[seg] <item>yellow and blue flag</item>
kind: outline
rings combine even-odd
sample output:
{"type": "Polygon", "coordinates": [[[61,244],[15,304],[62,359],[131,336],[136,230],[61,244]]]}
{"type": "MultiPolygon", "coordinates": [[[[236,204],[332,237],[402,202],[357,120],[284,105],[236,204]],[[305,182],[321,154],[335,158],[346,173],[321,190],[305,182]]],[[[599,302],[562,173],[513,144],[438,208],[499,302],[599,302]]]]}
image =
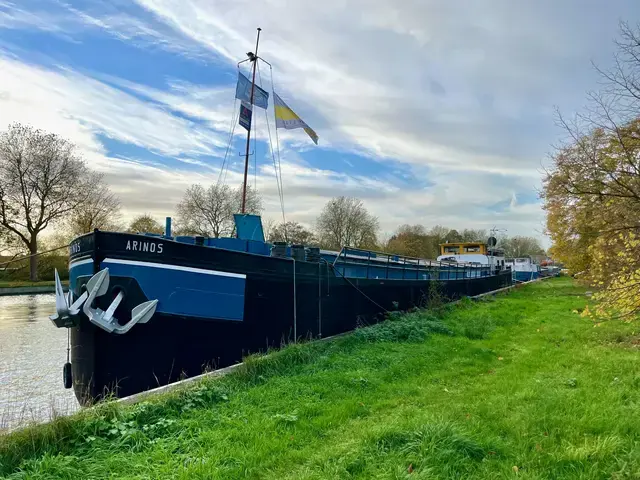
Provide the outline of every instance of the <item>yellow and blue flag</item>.
{"type": "Polygon", "coordinates": [[[313,129],[312,129],[294,112],[286,104],[274,91],[274,103],[276,122],[276,128],[294,129],[303,128],[317,146],[318,140],[318,136],[313,129]]]}

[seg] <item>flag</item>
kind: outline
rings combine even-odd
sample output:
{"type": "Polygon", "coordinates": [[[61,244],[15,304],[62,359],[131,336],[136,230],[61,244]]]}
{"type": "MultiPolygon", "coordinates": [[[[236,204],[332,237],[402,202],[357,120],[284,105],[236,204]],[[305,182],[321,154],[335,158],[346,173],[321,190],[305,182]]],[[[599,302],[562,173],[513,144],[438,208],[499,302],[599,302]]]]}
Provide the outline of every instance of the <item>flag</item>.
{"type": "Polygon", "coordinates": [[[274,91],[274,103],[276,122],[276,128],[294,129],[303,128],[317,146],[318,141],[318,137],[314,130],[311,129],[297,114],[293,112],[279,96],[274,91]]]}
{"type": "Polygon", "coordinates": [[[242,101],[240,108],[239,120],[239,124],[249,131],[251,128],[252,110],[252,106],[248,102],[242,101]]]}
{"type": "MultiPolygon", "coordinates": [[[[250,103],[251,97],[251,81],[239,71],[235,97],[240,100],[250,103]]],[[[266,109],[268,105],[268,98],[270,94],[255,84],[254,89],[253,104],[261,108],[266,109]]]]}

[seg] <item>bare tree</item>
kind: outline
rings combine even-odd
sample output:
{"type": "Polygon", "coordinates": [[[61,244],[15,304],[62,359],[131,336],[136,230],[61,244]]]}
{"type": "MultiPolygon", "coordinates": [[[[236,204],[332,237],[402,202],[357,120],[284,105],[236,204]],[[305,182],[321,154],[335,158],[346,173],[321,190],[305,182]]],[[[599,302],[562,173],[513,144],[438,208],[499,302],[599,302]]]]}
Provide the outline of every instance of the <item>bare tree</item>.
{"type": "Polygon", "coordinates": [[[290,221],[285,223],[281,223],[271,229],[270,233],[268,238],[270,242],[281,241],[285,241],[291,244],[297,244],[308,245],[315,244],[316,242],[313,232],[307,229],[300,223],[294,221],[290,221]]]}
{"type": "Polygon", "coordinates": [[[120,200],[110,189],[108,185],[104,183],[102,174],[94,173],[90,175],[88,183],[91,190],[91,196],[75,208],[67,222],[68,231],[73,237],[90,232],[97,228],[105,230],[119,230],[118,224],[120,217],[120,200]]]}
{"type": "Polygon", "coordinates": [[[317,233],[322,247],[338,250],[344,246],[363,248],[372,248],[376,246],[377,233],[379,226],[378,219],[367,211],[360,199],[342,196],[333,198],[326,204],[316,222],[317,233]]]}
{"type": "Polygon", "coordinates": [[[483,229],[467,229],[465,228],[460,235],[463,242],[486,242],[488,235],[487,231],[483,229]]]}
{"type": "Polygon", "coordinates": [[[157,233],[159,234],[164,233],[164,229],[162,225],[149,214],[143,214],[134,218],[134,219],[130,224],[128,228],[128,232],[135,233],[157,233]]]}
{"type": "MultiPolygon", "coordinates": [[[[253,189],[251,186],[247,185],[246,194],[246,202],[245,207],[246,213],[259,215],[263,210],[262,198],[257,190],[253,189]]],[[[242,186],[240,186],[234,190],[234,199],[232,205],[231,217],[236,213],[240,213],[242,205],[242,186]]]]}
{"type": "Polygon", "coordinates": [[[428,234],[438,239],[438,241],[442,243],[447,234],[449,233],[450,229],[446,227],[440,225],[436,225],[429,230],[428,234]]]}
{"type": "Polygon", "coordinates": [[[262,220],[263,230],[264,236],[267,241],[271,241],[273,231],[278,225],[277,221],[270,217],[268,218],[263,218],[262,220]]]}
{"type": "Polygon", "coordinates": [[[513,237],[508,237],[501,241],[500,245],[504,250],[506,256],[516,258],[520,257],[541,255],[544,254],[544,250],[541,245],[538,239],[533,237],[521,236],[515,236],[513,237]]]}
{"type": "Polygon", "coordinates": [[[430,243],[431,238],[426,233],[425,228],[421,225],[415,225],[403,224],[393,234],[386,243],[385,250],[391,253],[400,254],[415,257],[428,257],[430,253],[430,243]]]}
{"type": "Polygon", "coordinates": [[[228,185],[212,185],[207,189],[197,183],[188,188],[182,200],[177,206],[177,216],[183,232],[187,232],[191,234],[217,238],[231,230],[231,226],[229,225],[231,206],[232,193],[228,185]]]}
{"type": "Polygon", "coordinates": [[[28,250],[30,255],[30,280],[37,281],[38,237],[41,232],[70,213],[89,198],[90,192],[87,186],[88,169],[73,144],[58,136],[20,124],[12,124],[7,131],[0,133],[0,224],[12,235],[18,238],[28,250]]]}
{"type": "MultiPolygon", "coordinates": [[[[242,200],[242,189],[232,190],[229,186],[220,184],[212,185],[206,189],[201,184],[195,184],[188,188],[182,200],[177,206],[178,221],[182,232],[216,238],[233,234],[235,227],[233,214],[240,212],[242,200]]],[[[258,193],[248,186],[247,193],[246,212],[258,214],[262,211],[262,202],[258,193]]]]}
{"type": "Polygon", "coordinates": [[[5,249],[9,248],[9,244],[13,242],[14,238],[15,238],[7,228],[2,225],[0,225],[0,255],[5,249]]]}

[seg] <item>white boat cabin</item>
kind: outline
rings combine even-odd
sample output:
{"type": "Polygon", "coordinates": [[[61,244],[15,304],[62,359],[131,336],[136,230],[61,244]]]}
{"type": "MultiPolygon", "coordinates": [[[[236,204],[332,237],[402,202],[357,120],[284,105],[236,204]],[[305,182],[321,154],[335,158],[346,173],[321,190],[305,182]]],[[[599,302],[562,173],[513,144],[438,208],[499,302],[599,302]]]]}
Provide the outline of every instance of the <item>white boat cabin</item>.
{"type": "Polygon", "coordinates": [[[481,265],[488,265],[501,270],[505,269],[505,260],[504,251],[498,248],[488,246],[487,244],[478,242],[462,242],[460,243],[450,243],[440,244],[440,254],[437,258],[438,261],[445,262],[468,263],[473,263],[481,265]]]}
{"type": "Polygon", "coordinates": [[[540,266],[534,262],[530,257],[521,257],[519,258],[506,258],[506,266],[512,270],[514,279],[521,282],[534,280],[540,277],[540,266]]]}

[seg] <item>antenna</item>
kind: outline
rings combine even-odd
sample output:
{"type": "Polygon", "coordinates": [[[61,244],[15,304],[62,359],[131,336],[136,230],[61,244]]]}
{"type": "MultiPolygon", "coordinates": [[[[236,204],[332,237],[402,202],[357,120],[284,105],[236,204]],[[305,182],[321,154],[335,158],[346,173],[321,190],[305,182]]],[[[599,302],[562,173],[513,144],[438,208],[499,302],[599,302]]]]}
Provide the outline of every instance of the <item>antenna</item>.
{"type": "MultiPolygon", "coordinates": [[[[488,249],[487,253],[494,253],[491,249],[496,246],[498,241],[496,236],[499,232],[503,233],[507,231],[506,229],[500,229],[494,225],[490,230],[490,235],[487,240],[487,244],[490,248],[488,249]]],[[[490,268],[493,272],[493,259],[494,255],[492,254],[489,256],[490,268]]]]}
{"type": "MultiPolygon", "coordinates": [[[[493,238],[497,241],[496,235],[499,233],[506,233],[507,231],[507,229],[499,228],[495,226],[490,229],[490,238],[493,238]]],[[[495,246],[495,244],[491,246],[495,246]]]]}

